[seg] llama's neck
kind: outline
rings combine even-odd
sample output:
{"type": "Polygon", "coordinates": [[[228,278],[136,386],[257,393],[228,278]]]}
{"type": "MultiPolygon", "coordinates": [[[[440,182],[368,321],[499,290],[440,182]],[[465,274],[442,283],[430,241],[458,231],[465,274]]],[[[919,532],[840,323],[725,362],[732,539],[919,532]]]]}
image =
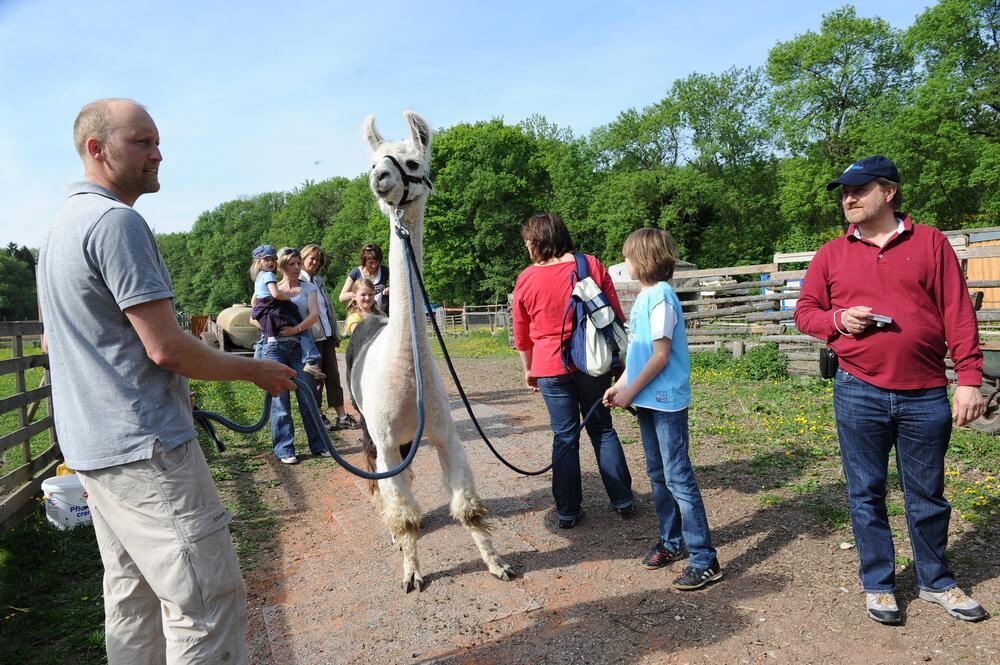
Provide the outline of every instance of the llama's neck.
{"type": "MultiPolygon", "coordinates": [[[[412,283],[407,280],[407,273],[408,252],[402,240],[396,235],[394,221],[390,219],[389,267],[390,271],[390,291],[389,295],[390,315],[386,333],[396,342],[390,346],[395,352],[407,357],[412,357],[411,336],[411,313],[409,303],[411,288],[413,293],[419,347],[429,349],[426,334],[425,304],[420,290],[415,271],[411,265],[412,283]]],[[[410,230],[410,240],[417,263],[416,269],[423,270],[423,256],[422,252],[424,205],[424,201],[416,201],[406,207],[403,225],[410,230]]]]}

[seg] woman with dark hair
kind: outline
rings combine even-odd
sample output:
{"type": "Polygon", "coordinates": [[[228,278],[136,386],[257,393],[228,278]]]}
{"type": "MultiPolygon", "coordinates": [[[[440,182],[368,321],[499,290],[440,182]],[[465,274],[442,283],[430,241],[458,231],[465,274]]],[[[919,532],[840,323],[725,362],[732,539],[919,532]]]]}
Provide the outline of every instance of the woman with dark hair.
{"type": "Polygon", "coordinates": [[[389,273],[388,266],[383,264],[383,252],[377,244],[367,244],[362,249],[359,256],[359,266],[351,270],[339,297],[340,302],[351,302],[354,297],[353,289],[354,283],[362,278],[370,279],[375,287],[375,303],[382,313],[388,315],[389,273]]]}
{"type": "Polygon", "coordinates": [[[301,281],[313,284],[316,288],[320,319],[310,330],[320,354],[319,365],[326,378],[316,380],[316,403],[321,406],[323,389],[326,389],[328,407],[337,413],[335,426],[323,416],[324,424],[328,430],[337,429],[358,429],[358,423],[345,409],[344,392],[341,385],[336,352],[341,340],[338,328],[338,321],[323,279],[320,274],[326,262],[325,251],[317,244],[308,244],[301,251],[303,268],[300,277],[301,281]]]}
{"type": "MultiPolygon", "coordinates": [[[[513,321],[514,343],[521,356],[525,383],[530,390],[540,393],[547,407],[553,432],[553,452],[552,487],[559,528],[573,528],[583,515],[581,474],[579,457],[580,423],[594,404],[599,403],[586,426],[595,453],[600,474],[613,509],[624,519],[634,514],[631,478],[619,438],[613,426],[610,410],[600,403],[604,393],[612,384],[611,372],[595,378],[573,367],[565,367],[561,356],[562,341],[570,335],[570,326],[562,324],[573,286],[572,276],[575,270],[574,246],[569,232],[562,219],[555,214],[536,214],[522,226],[522,237],[532,262],[517,278],[513,296],[513,321]]],[[[584,255],[590,275],[601,287],[619,318],[625,319],[613,283],[603,264],[593,256],[584,255]]]]}

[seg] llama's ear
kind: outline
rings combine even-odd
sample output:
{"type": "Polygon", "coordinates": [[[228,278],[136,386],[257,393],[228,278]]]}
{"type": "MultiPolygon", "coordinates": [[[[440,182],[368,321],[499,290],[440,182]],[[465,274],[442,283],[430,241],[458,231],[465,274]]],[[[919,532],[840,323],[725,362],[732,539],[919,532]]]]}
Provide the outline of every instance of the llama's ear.
{"type": "Polygon", "coordinates": [[[410,127],[413,141],[415,145],[419,146],[425,153],[429,153],[430,149],[432,134],[432,130],[425,120],[413,111],[404,111],[403,115],[405,119],[410,127]]]}
{"type": "Polygon", "coordinates": [[[369,115],[364,118],[362,129],[362,135],[370,147],[373,152],[383,143],[383,139],[378,133],[375,127],[375,120],[374,115],[369,115]]]}

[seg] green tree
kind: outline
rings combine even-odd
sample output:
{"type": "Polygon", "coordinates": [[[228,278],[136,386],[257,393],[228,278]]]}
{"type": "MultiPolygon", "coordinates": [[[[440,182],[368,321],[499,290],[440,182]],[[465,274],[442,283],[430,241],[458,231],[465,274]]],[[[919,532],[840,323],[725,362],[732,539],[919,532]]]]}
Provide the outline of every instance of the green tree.
{"type": "Polygon", "coordinates": [[[17,320],[38,320],[37,299],[34,272],[21,259],[17,258],[7,251],[1,251],[0,256],[0,320],[12,321],[17,320]]]}
{"type": "Polygon", "coordinates": [[[551,199],[552,188],[548,173],[538,157],[538,142],[521,127],[504,124],[499,118],[486,122],[458,125],[440,132],[435,138],[431,172],[438,193],[429,199],[425,225],[425,274],[432,299],[453,302],[491,302],[504,299],[512,288],[516,267],[526,264],[526,255],[520,236],[520,226],[532,213],[543,208],[551,199]]]}

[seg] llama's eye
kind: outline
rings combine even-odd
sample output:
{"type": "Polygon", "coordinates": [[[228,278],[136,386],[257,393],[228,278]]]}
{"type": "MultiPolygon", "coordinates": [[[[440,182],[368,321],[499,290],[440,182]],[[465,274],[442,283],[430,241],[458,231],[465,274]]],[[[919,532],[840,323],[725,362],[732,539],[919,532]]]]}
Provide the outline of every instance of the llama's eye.
{"type": "Polygon", "coordinates": [[[371,166],[372,171],[375,167],[376,166],[375,163],[372,163],[371,166]]]}
{"type": "Polygon", "coordinates": [[[407,160],[405,163],[407,168],[410,170],[414,170],[418,169],[419,165],[416,161],[412,160],[407,160]]]}

